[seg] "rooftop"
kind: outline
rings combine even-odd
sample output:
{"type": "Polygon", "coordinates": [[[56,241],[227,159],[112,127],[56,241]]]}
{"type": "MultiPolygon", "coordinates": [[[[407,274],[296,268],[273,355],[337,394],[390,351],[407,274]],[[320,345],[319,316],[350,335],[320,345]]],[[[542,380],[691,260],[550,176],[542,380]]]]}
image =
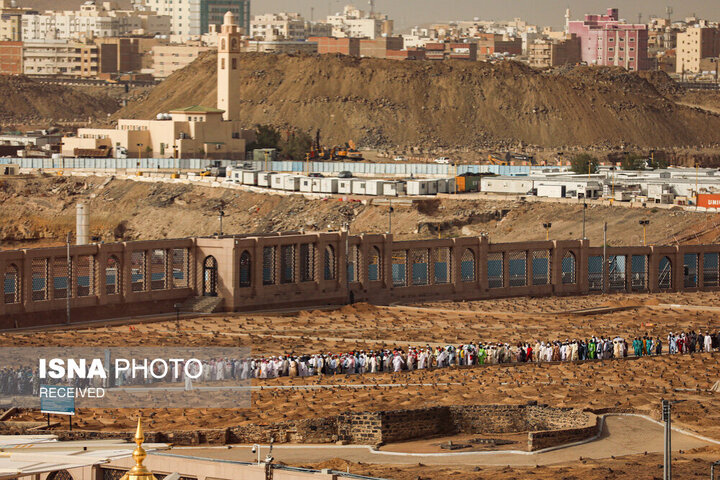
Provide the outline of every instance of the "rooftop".
{"type": "Polygon", "coordinates": [[[224,113],[224,110],[211,107],[207,107],[198,105],[193,105],[195,106],[191,106],[179,109],[172,110],[171,113],[224,113]]]}

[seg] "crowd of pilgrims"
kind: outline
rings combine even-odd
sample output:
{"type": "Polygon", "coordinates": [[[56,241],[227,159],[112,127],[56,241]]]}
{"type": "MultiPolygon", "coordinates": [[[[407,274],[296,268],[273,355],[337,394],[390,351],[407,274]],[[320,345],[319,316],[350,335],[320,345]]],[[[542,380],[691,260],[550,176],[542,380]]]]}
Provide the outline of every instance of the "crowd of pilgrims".
{"type": "MultiPolygon", "coordinates": [[[[720,333],[693,333],[669,333],[666,339],[667,348],[659,337],[635,337],[630,343],[624,338],[593,337],[587,340],[541,341],[511,345],[507,343],[471,343],[458,346],[397,348],[378,351],[361,351],[337,354],[292,355],[238,359],[215,359],[203,362],[202,373],[190,370],[190,375],[199,377],[193,380],[182,375],[173,381],[184,382],[186,388],[192,388],[193,383],[260,378],[267,378],[343,374],[354,374],[407,371],[458,366],[535,362],[569,362],[666,354],[682,354],[720,351],[720,333]]],[[[7,368],[0,370],[0,395],[27,394],[38,394],[41,381],[31,368],[25,367],[18,370],[7,368]]],[[[73,386],[80,387],[92,386],[103,387],[162,382],[151,377],[147,379],[128,379],[126,375],[122,375],[111,385],[102,380],[88,381],[76,378],[73,386]]]]}

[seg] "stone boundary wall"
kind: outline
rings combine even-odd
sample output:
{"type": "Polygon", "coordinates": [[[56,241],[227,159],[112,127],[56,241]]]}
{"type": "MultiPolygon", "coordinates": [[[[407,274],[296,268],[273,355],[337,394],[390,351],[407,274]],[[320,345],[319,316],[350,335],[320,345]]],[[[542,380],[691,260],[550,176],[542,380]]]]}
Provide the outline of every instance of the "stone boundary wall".
{"type": "MultiPolygon", "coordinates": [[[[336,416],[275,423],[242,425],[228,428],[146,433],[146,441],[154,443],[171,443],[177,445],[220,445],[238,443],[268,443],[272,438],[277,443],[306,443],[313,444],[342,442],[365,445],[379,445],[413,439],[460,434],[490,434],[528,432],[527,451],[533,451],[591,438],[598,432],[599,418],[593,413],[569,408],[556,408],[540,405],[471,405],[467,406],[443,406],[414,409],[341,414],[336,416]]],[[[21,422],[0,422],[0,434],[36,434],[49,433],[56,434],[60,440],[87,440],[119,438],[132,442],[133,432],[116,432],[48,430],[21,422]]]]}

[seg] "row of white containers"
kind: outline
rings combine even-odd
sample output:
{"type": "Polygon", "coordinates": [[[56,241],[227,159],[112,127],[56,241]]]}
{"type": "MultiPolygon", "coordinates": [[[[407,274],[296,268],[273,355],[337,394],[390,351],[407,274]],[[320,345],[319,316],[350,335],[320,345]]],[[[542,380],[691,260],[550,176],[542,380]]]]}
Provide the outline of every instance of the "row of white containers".
{"type": "Polygon", "coordinates": [[[275,173],[227,168],[227,181],[232,183],[270,188],[276,190],[303,192],[309,193],[348,194],[378,196],[425,195],[434,195],[438,193],[451,193],[454,189],[454,178],[442,179],[423,179],[400,181],[370,179],[325,177],[310,177],[291,174],[275,173]]]}

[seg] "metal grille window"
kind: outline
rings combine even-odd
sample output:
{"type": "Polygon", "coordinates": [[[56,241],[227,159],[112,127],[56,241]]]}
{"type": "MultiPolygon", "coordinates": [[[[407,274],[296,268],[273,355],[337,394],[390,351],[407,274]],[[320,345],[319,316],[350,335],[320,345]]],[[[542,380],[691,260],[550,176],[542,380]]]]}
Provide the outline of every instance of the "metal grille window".
{"type": "Polygon", "coordinates": [[[72,293],[67,291],[70,284],[68,279],[70,275],[67,257],[55,257],[53,260],[52,270],[53,284],[53,295],[55,299],[59,299],[68,298],[66,297],[72,293]]]}
{"type": "Polygon", "coordinates": [[[151,290],[161,290],[166,289],[166,251],[162,249],[154,249],[151,253],[150,261],[151,265],[151,290]]]}
{"type": "Polygon", "coordinates": [[[527,252],[523,251],[518,251],[514,252],[510,252],[508,260],[509,274],[509,285],[512,287],[522,287],[527,285],[527,252]]]}
{"type": "Polygon", "coordinates": [[[131,290],[134,292],[140,292],[145,291],[145,251],[133,251],[130,259],[131,267],[131,290]]]}
{"type": "Polygon", "coordinates": [[[189,251],[185,247],[180,249],[175,249],[171,250],[172,278],[172,288],[184,288],[188,287],[189,269],[189,251]]]}
{"type": "Polygon", "coordinates": [[[662,257],[659,263],[658,274],[658,287],[661,289],[670,289],[672,285],[672,264],[669,258],[666,256],[662,257]]]}
{"type": "Polygon", "coordinates": [[[334,280],[336,277],[336,264],[335,251],[332,245],[327,245],[325,249],[324,264],[324,280],[334,280]]]}
{"type": "Polygon", "coordinates": [[[394,287],[403,287],[407,285],[406,264],[407,266],[407,252],[404,250],[396,250],[392,252],[392,281],[394,287]]]}
{"type": "Polygon", "coordinates": [[[434,284],[442,284],[450,282],[451,273],[450,248],[446,247],[432,249],[432,261],[434,272],[434,284]]]}
{"type": "Polygon", "coordinates": [[[360,254],[360,248],[356,245],[350,245],[348,254],[347,271],[347,277],[348,283],[359,282],[361,281],[360,276],[360,267],[361,263],[360,254]]]}
{"type": "Polygon", "coordinates": [[[368,264],[368,281],[380,281],[382,278],[382,273],[381,264],[382,264],[380,252],[377,247],[372,247],[371,252],[368,264]]]}
{"type": "Polygon", "coordinates": [[[571,252],[566,252],[562,260],[562,284],[576,284],[576,260],[575,255],[571,252]]]}
{"type": "Polygon", "coordinates": [[[106,286],[106,295],[113,295],[121,293],[119,289],[120,283],[120,265],[118,259],[114,256],[110,256],[107,261],[105,270],[106,286]]]}
{"type": "Polygon", "coordinates": [[[492,253],[489,253],[487,257],[487,271],[489,288],[502,288],[504,284],[503,271],[503,253],[499,252],[492,253]]]}
{"type": "Polygon", "coordinates": [[[242,252],[240,256],[239,267],[239,286],[244,288],[245,287],[251,287],[251,277],[252,273],[251,266],[251,255],[247,250],[242,252]]]}
{"type": "Polygon", "coordinates": [[[429,283],[428,278],[429,276],[428,249],[412,249],[410,252],[412,285],[426,285],[429,283]]]}
{"type": "Polygon", "coordinates": [[[549,250],[540,250],[538,251],[533,251],[532,256],[532,277],[533,275],[532,284],[535,285],[545,285],[550,283],[550,254],[549,250]]]}
{"type": "Polygon", "coordinates": [[[461,281],[466,282],[472,282],[476,280],[475,263],[475,256],[474,251],[468,248],[464,250],[461,258],[460,267],[461,281]]]}
{"type": "Polygon", "coordinates": [[[588,280],[589,290],[594,291],[603,291],[603,256],[592,256],[588,258],[588,280]]]}
{"type": "Polygon", "coordinates": [[[310,282],[315,280],[315,244],[300,244],[300,282],[310,282]]]}
{"type": "Polygon", "coordinates": [[[4,275],[4,279],[3,283],[4,287],[4,303],[9,304],[20,303],[20,276],[18,267],[13,264],[7,266],[4,275]]]}
{"type": "Polygon", "coordinates": [[[276,283],[275,270],[275,265],[276,247],[272,246],[263,248],[263,285],[272,285],[276,283]]]}
{"type": "Polygon", "coordinates": [[[294,282],[295,278],[295,245],[283,245],[281,248],[281,262],[280,266],[281,270],[281,283],[285,284],[294,282]]]}
{"type": "Polygon", "coordinates": [[[633,255],[631,258],[631,290],[636,291],[642,291],[647,289],[648,267],[647,255],[633,255]]]}
{"type": "Polygon", "coordinates": [[[35,301],[39,301],[46,300],[48,297],[47,285],[48,271],[48,258],[35,258],[31,260],[32,300],[35,301]]]}
{"type": "Polygon", "coordinates": [[[609,270],[608,275],[609,286],[610,290],[621,291],[626,289],[626,256],[622,255],[615,256],[610,256],[608,260],[608,266],[609,270]]]}
{"type": "Polygon", "coordinates": [[[720,259],[718,253],[705,253],[703,256],[703,283],[705,287],[718,287],[720,278],[719,271],[720,259]]]}
{"type": "Polygon", "coordinates": [[[77,286],[77,296],[81,297],[94,295],[94,256],[78,256],[76,260],[77,265],[75,277],[77,286]]]}
{"type": "Polygon", "coordinates": [[[692,253],[690,254],[684,254],[684,288],[694,288],[698,286],[698,254],[692,253]]]}

